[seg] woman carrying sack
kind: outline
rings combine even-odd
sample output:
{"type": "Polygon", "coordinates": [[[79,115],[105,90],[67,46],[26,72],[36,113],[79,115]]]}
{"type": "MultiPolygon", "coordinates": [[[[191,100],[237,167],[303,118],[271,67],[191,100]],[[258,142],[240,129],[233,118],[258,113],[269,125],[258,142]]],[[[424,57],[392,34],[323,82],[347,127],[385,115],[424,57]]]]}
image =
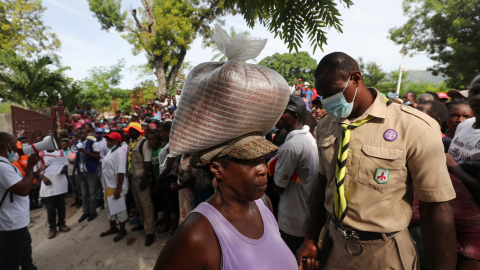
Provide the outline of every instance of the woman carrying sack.
{"type": "Polygon", "coordinates": [[[279,227],[271,211],[271,206],[268,199],[264,194],[267,184],[267,169],[264,156],[279,149],[263,137],[273,128],[286,107],[290,94],[288,85],[283,76],[268,68],[243,62],[259,55],[266,44],[266,39],[253,39],[242,36],[232,39],[217,25],[213,37],[219,48],[228,58],[228,62],[211,62],[198,65],[188,75],[182,94],[182,101],[177,109],[170,136],[169,158],[191,153],[190,165],[198,170],[197,185],[212,185],[212,181],[217,182],[217,189],[214,195],[191,212],[166,244],[158,258],[155,269],[259,269],[298,269],[294,256],[280,237],[279,227]]]}

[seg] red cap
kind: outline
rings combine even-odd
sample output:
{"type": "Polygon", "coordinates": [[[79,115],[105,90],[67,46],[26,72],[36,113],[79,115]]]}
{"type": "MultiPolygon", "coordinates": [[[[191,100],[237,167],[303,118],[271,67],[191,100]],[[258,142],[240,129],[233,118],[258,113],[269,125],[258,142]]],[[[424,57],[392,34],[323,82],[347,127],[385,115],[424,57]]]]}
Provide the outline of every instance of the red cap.
{"type": "Polygon", "coordinates": [[[117,124],[116,121],[111,121],[110,124],[117,124]]]}
{"type": "Polygon", "coordinates": [[[449,97],[446,93],[440,92],[436,94],[439,95],[437,96],[441,99],[449,99],[449,97]]]}
{"type": "Polygon", "coordinates": [[[136,109],[137,109],[141,108],[138,106],[133,107],[136,109]]]}
{"type": "Polygon", "coordinates": [[[298,81],[302,81],[301,77],[300,79],[299,77],[298,81]]]}
{"type": "Polygon", "coordinates": [[[116,140],[120,142],[122,142],[122,138],[120,134],[116,132],[112,132],[107,135],[104,136],[107,138],[108,138],[116,140]]]}

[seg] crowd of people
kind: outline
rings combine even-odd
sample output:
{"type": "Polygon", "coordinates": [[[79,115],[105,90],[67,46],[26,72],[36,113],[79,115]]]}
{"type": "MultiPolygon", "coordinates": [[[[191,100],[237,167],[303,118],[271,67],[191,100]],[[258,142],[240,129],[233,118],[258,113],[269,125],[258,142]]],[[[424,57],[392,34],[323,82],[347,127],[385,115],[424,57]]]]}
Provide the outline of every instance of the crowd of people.
{"type": "Polygon", "coordinates": [[[480,114],[480,73],[473,78],[468,90],[439,93],[428,92],[418,96],[409,91],[400,98],[394,89],[386,95],[365,85],[355,60],[343,53],[332,53],[321,59],[315,74],[315,88],[300,78],[289,85],[288,101],[274,128],[267,135],[246,134],[203,151],[171,156],[172,125],[182,96],[181,90],[175,95],[166,94],[135,107],[134,112],[117,110],[112,120],[101,114],[88,103],[65,115],[66,127],[53,135],[61,149],[20,156],[20,149],[45,138],[40,136],[30,143],[25,137],[16,137],[0,131],[0,269],[34,269],[31,251],[31,238],[28,232],[29,210],[45,206],[48,217],[48,240],[71,229],[65,223],[65,195],[71,193],[75,201],[67,207],[83,208],[79,222],[92,221],[103,210],[108,221],[100,237],[114,235],[113,242],[119,242],[128,234],[126,223],[132,224],[131,231],[145,231],[145,246],[153,245],[157,235],[166,234],[172,237],[165,243],[157,261],[156,269],[446,269],[480,269],[480,125],[475,120],[480,114]],[[61,172],[48,173],[48,164],[59,157],[68,160],[61,172]],[[118,200],[124,202],[124,210],[111,212],[118,200]]]}

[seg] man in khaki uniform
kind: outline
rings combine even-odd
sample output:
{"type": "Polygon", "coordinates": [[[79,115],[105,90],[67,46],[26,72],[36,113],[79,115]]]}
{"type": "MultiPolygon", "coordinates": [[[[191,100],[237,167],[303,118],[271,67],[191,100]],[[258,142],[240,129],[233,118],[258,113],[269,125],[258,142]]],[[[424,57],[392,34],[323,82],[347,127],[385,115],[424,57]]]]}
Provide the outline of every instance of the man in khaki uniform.
{"type": "Polygon", "coordinates": [[[328,113],[319,122],[317,132],[319,159],[320,184],[315,188],[308,231],[304,242],[297,252],[297,258],[300,266],[304,256],[303,269],[313,269],[318,266],[312,258],[319,256],[316,244],[322,226],[328,221],[329,236],[334,242],[326,261],[325,269],[418,269],[418,260],[415,247],[407,229],[412,213],[413,190],[417,195],[420,201],[422,232],[428,259],[431,269],[454,269],[456,264],[456,240],[453,214],[448,201],[456,197],[447,169],[438,123],[426,115],[410,107],[389,102],[376,90],[366,88],[356,62],[345,53],[333,53],[324,57],[316,68],[315,81],[319,95],[323,96],[322,104],[328,113]]]}
{"type": "Polygon", "coordinates": [[[144,132],[139,123],[131,123],[124,130],[131,138],[127,160],[127,169],[129,176],[132,191],[135,203],[140,213],[140,224],[132,229],[132,231],[138,231],[145,230],[147,235],[146,238],[145,246],[150,246],[154,241],[154,211],[149,184],[148,182],[151,165],[151,161],[152,151],[148,144],[148,140],[143,136],[144,132]]]}

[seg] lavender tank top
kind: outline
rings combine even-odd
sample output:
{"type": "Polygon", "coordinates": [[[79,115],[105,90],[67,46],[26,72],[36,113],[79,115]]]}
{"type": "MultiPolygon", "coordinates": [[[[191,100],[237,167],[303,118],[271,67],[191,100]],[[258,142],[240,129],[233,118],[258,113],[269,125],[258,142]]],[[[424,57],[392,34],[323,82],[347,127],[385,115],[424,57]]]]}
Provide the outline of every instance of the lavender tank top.
{"type": "Polygon", "coordinates": [[[295,257],[281,238],[278,225],[273,215],[261,199],[255,201],[263,220],[264,228],[264,235],[259,239],[255,239],[247,238],[242,234],[213,206],[205,202],[197,206],[192,212],[200,213],[208,219],[215,232],[221,248],[223,269],[222,270],[284,270],[294,270],[298,269],[295,257]]]}

